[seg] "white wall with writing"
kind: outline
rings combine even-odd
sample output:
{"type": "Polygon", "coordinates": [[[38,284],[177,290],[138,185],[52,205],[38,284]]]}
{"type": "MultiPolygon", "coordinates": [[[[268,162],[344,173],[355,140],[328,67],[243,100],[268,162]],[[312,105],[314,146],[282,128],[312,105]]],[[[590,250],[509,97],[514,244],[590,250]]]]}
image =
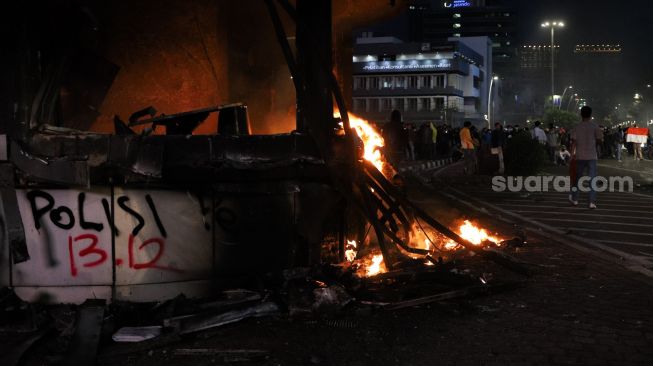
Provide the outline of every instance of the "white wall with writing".
{"type": "Polygon", "coordinates": [[[202,198],[185,191],[114,189],[113,196],[109,188],[88,190],[55,189],[43,190],[17,190],[18,203],[25,230],[30,260],[11,266],[12,282],[19,296],[27,300],[48,299],[53,302],[81,302],[87,298],[111,298],[137,301],[164,300],[183,292],[187,295],[200,294],[209,291],[213,260],[210,197],[202,198]]]}
{"type": "Polygon", "coordinates": [[[116,262],[117,266],[116,285],[142,284],[207,279],[211,275],[212,263],[212,233],[208,214],[202,215],[201,208],[210,208],[209,196],[201,206],[198,197],[186,192],[162,191],[146,191],[116,189],[115,194],[116,201],[123,201],[126,196],[130,200],[122,203],[142,216],[144,224],[134,237],[134,230],[139,224],[138,217],[121,208],[117,203],[115,220],[120,232],[116,239],[116,262]],[[148,203],[147,195],[151,204],[148,203]]]}
{"type": "Polygon", "coordinates": [[[111,285],[112,281],[110,225],[102,206],[102,198],[109,205],[111,198],[109,190],[83,191],[60,189],[62,190],[20,190],[16,192],[24,228],[30,260],[12,266],[13,286],[68,286],[91,285],[111,285]],[[94,223],[102,226],[101,230],[82,229],[82,219],[85,223],[94,223]],[[83,199],[82,205],[83,219],[80,210],[80,203],[83,199]]]}

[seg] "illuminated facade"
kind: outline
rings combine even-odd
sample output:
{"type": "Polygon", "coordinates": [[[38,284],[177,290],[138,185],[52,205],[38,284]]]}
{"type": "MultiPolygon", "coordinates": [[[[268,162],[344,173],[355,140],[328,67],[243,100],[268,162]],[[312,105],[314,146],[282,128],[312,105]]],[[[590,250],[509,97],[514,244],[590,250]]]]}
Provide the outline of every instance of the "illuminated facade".
{"type": "Polygon", "coordinates": [[[481,37],[451,40],[437,44],[423,43],[403,43],[396,38],[386,37],[361,37],[354,48],[353,67],[353,111],[366,118],[379,122],[387,121],[392,110],[397,109],[401,111],[405,121],[418,123],[435,121],[458,125],[464,120],[480,122],[484,120],[487,109],[488,75],[492,75],[491,60],[486,60],[491,49],[487,37],[481,37]]]}

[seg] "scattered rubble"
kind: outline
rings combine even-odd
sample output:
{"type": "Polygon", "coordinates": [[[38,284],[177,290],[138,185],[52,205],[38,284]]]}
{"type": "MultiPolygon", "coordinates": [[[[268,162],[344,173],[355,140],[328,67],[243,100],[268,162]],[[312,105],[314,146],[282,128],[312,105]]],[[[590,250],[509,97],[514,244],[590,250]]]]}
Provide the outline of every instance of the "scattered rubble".
{"type": "MultiPolygon", "coordinates": [[[[390,311],[487,295],[520,287],[523,282],[499,280],[500,276],[488,270],[483,257],[476,255],[463,256],[464,248],[459,248],[454,260],[444,261],[440,258],[427,263],[423,260],[407,260],[396,264],[395,269],[366,276],[358,260],[318,266],[293,268],[259,277],[255,286],[244,289],[234,289],[217,292],[215,297],[203,299],[190,299],[182,295],[164,302],[150,303],[133,303],[115,302],[108,305],[99,300],[88,300],[80,306],[46,306],[21,302],[9,288],[0,290],[0,330],[30,335],[9,356],[11,361],[8,365],[18,364],[22,356],[40,340],[52,343],[47,349],[49,360],[64,364],[91,365],[97,360],[119,360],[135,353],[148,352],[160,348],[170,348],[190,337],[207,338],[219,334],[219,328],[251,318],[276,317],[281,321],[302,318],[309,324],[337,327],[354,327],[356,323],[346,315],[367,316],[379,311],[390,311]]],[[[256,362],[270,358],[270,351],[259,349],[226,349],[179,347],[167,354],[176,357],[209,357],[225,362],[256,362]]],[[[518,246],[502,244],[493,251],[512,251],[518,246]]]]}

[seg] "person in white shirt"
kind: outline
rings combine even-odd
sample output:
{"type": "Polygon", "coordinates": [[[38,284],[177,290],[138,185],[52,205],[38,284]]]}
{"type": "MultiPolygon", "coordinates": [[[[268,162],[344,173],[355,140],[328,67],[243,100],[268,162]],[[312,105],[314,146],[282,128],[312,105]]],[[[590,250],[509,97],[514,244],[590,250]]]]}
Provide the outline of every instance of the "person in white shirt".
{"type": "Polygon", "coordinates": [[[540,126],[541,125],[540,121],[536,121],[535,123],[535,127],[532,131],[532,138],[538,141],[541,145],[546,145],[547,141],[547,136],[545,132],[540,126]]]}
{"type": "Polygon", "coordinates": [[[556,161],[558,165],[561,165],[566,166],[571,158],[571,154],[570,153],[566,148],[563,144],[557,154],[557,158],[556,161]]]}

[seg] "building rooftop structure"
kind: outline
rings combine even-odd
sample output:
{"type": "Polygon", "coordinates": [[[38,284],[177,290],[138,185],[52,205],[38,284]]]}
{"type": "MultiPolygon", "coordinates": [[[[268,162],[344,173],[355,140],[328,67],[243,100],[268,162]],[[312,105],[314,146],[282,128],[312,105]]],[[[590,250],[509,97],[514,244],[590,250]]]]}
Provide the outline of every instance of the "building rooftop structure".
{"type": "Polygon", "coordinates": [[[574,49],[574,53],[579,54],[602,54],[606,53],[611,54],[619,54],[622,52],[622,48],[620,44],[577,44],[574,49]]]}

